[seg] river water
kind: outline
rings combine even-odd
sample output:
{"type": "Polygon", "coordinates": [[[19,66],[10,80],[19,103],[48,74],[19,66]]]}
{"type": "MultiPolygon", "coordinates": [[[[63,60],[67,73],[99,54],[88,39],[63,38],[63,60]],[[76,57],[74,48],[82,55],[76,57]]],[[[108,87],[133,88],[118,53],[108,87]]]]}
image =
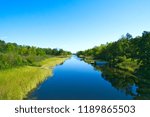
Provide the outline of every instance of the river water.
{"type": "Polygon", "coordinates": [[[121,99],[128,100],[133,99],[134,96],[127,92],[126,89],[128,89],[133,90],[134,93],[135,88],[134,84],[128,86],[128,82],[126,87],[122,89],[122,88],[115,87],[111,81],[106,78],[105,77],[100,70],[98,70],[90,64],[89,64],[85,62],[76,56],[74,54],[72,57],[67,60],[62,64],[56,66],[53,71],[53,76],[49,77],[42,83],[33,91],[29,94],[28,99],[47,100],[109,100],[117,100],[115,99],[123,100],[121,99]]]}

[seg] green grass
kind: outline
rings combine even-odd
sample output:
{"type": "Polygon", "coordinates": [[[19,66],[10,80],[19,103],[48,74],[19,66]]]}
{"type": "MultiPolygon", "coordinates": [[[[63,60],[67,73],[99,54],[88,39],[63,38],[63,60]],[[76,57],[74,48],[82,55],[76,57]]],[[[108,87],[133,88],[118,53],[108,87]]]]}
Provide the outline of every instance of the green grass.
{"type": "Polygon", "coordinates": [[[7,100],[11,99],[12,100],[21,99],[25,98],[30,91],[37,87],[38,84],[44,81],[47,77],[52,75],[52,71],[54,66],[61,63],[67,59],[67,56],[66,58],[60,57],[52,57],[38,63],[41,67],[31,66],[27,66],[15,68],[5,70],[1,70],[0,73],[0,99],[3,100],[1,99],[7,100]]]}

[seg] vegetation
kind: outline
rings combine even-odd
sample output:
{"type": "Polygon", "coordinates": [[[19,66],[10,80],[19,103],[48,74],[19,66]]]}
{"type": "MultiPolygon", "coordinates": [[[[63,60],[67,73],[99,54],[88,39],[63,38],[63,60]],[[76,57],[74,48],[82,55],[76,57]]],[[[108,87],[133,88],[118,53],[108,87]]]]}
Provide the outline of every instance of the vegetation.
{"type": "Polygon", "coordinates": [[[52,75],[52,68],[56,65],[62,63],[65,59],[66,61],[67,57],[51,57],[53,58],[49,58],[40,62],[39,61],[39,65],[41,65],[41,67],[31,66],[26,66],[9,69],[5,70],[1,70],[0,73],[0,99],[21,99],[25,98],[25,97],[28,93],[29,92],[35,88],[36,88],[39,83],[43,82],[48,76],[52,75]]]}
{"type": "MultiPolygon", "coordinates": [[[[85,60],[90,63],[94,63],[94,60],[100,60],[109,62],[109,67],[103,68],[96,68],[102,70],[103,74],[107,80],[111,81],[113,85],[124,90],[129,91],[125,89],[130,89],[133,84],[137,84],[137,91],[138,95],[136,95],[135,99],[150,99],[150,41],[150,32],[144,31],[141,36],[136,36],[138,37],[133,38],[131,34],[127,33],[126,36],[122,36],[118,41],[112,42],[98,46],[94,47],[94,48],[83,51],[78,51],[77,55],[85,60]],[[124,87],[121,87],[122,83],[124,87]]],[[[52,74],[52,69],[55,65],[60,63],[64,61],[71,53],[67,51],[62,50],[62,49],[40,48],[25,46],[18,45],[14,43],[6,43],[0,40],[0,99],[22,99],[33,89],[48,76],[52,74]]]]}
{"type": "Polygon", "coordinates": [[[61,49],[39,48],[27,46],[18,45],[15,43],[5,43],[4,41],[0,40],[0,99],[23,99],[28,93],[30,91],[34,89],[40,83],[46,78],[51,75],[52,75],[52,68],[56,65],[61,63],[69,57],[67,56],[71,54],[71,53],[67,51],[65,51],[61,49]]]}
{"type": "Polygon", "coordinates": [[[110,66],[115,67],[124,68],[122,67],[130,67],[131,65],[131,68],[126,68],[127,70],[129,69],[129,71],[134,71],[138,68],[143,66],[145,67],[150,64],[150,43],[150,32],[148,32],[144,31],[142,37],[138,36],[139,37],[132,38],[132,35],[128,33],[127,32],[126,36],[122,36],[118,41],[105,44],[105,45],[103,44],[99,46],[94,47],[94,48],[83,51],[80,51],[76,54],[79,56],[86,57],[87,59],[90,55],[91,58],[98,59],[102,60],[107,61],[109,62],[110,66]],[[129,64],[127,65],[125,66],[125,64],[129,64]]]}
{"type": "Polygon", "coordinates": [[[142,34],[142,36],[138,36],[134,38],[133,38],[131,34],[127,33],[126,36],[122,36],[118,41],[109,43],[94,47],[94,48],[83,51],[80,51],[76,54],[80,57],[88,59],[89,58],[91,58],[106,61],[109,63],[109,67],[114,68],[123,69],[121,70],[127,71],[133,74],[138,77],[139,82],[137,83],[138,87],[137,92],[140,94],[135,98],[138,99],[150,99],[150,75],[150,32],[144,31],[142,34]]]}
{"type": "Polygon", "coordinates": [[[70,52],[66,51],[62,50],[64,49],[59,49],[43,48],[38,48],[31,46],[33,47],[27,46],[18,45],[15,43],[5,43],[4,41],[0,40],[0,70],[11,68],[13,68],[17,66],[30,65],[35,65],[35,63],[45,59],[46,58],[48,58],[54,56],[66,56],[71,54],[70,52]]]}

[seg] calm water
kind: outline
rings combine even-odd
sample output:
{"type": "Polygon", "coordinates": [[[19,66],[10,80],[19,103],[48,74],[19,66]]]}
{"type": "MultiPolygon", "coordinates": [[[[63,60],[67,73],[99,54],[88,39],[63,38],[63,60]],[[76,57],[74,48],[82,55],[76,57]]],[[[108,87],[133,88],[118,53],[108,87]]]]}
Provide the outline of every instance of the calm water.
{"type": "MultiPolygon", "coordinates": [[[[90,64],[86,63],[76,56],[73,55],[70,59],[67,60],[62,64],[55,67],[53,72],[54,75],[46,80],[33,91],[28,97],[28,99],[50,100],[54,100],[52,99],[59,100],[67,100],[65,99],[72,100],[70,99],[91,100],[110,99],[133,99],[133,96],[129,93],[127,93],[123,88],[123,90],[116,87],[108,80],[104,77],[103,78],[102,72],[94,67],[90,64]]],[[[133,87],[129,86],[134,90],[134,85],[133,87]]]]}

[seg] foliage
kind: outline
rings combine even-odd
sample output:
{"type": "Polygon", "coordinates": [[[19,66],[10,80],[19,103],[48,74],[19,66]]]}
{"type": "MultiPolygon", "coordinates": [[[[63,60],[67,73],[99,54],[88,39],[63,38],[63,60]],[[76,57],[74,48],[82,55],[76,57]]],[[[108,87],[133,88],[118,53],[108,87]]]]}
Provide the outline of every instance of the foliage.
{"type": "Polygon", "coordinates": [[[127,33],[126,36],[122,36],[118,41],[109,43],[95,47],[94,48],[83,51],[79,51],[77,54],[78,56],[82,56],[84,58],[91,56],[93,57],[91,58],[107,61],[109,62],[109,66],[113,68],[118,68],[123,70],[132,72],[135,75],[139,78],[139,82],[137,83],[138,87],[137,91],[139,94],[140,95],[135,98],[138,99],[150,99],[150,77],[150,32],[146,31],[145,30],[142,34],[142,36],[138,36],[134,38],[133,38],[131,34],[127,33]]]}
{"type": "Polygon", "coordinates": [[[17,66],[28,65],[35,65],[35,61],[36,62],[43,60],[43,59],[48,57],[51,56],[66,56],[71,54],[70,52],[66,51],[62,50],[64,49],[59,49],[43,48],[39,48],[28,46],[17,45],[16,43],[5,43],[5,41],[0,40],[0,70],[6,69],[8,68],[12,68],[17,66]]]}
{"type": "Polygon", "coordinates": [[[99,59],[104,60],[109,62],[111,66],[116,66],[121,63],[125,61],[127,61],[131,60],[130,64],[134,63],[134,64],[138,63],[140,66],[140,67],[144,66],[145,67],[149,65],[150,65],[150,32],[144,31],[142,36],[141,37],[139,36],[134,38],[133,39],[131,34],[127,33],[126,36],[122,36],[118,41],[109,43],[94,47],[94,48],[83,51],[80,51],[76,54],[79,56],[91,56],[96,59],[99,59]]]}

